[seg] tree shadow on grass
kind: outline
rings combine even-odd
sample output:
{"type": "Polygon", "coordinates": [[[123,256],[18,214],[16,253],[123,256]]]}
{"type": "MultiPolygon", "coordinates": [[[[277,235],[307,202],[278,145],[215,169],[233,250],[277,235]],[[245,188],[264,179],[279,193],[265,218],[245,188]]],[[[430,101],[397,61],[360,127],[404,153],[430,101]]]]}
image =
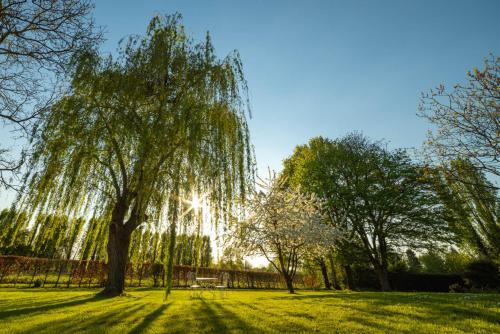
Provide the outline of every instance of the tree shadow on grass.
{"type": "MultiPolygon", "coordinates": [[[[490,325],[496,326],[500,325],[499,314],[494,308],[499,296],[486,296],[478,295],[470,297],[472,302],[481,303],[481,308],[476,308],[467,300],[467,296],[459,295],[432,293],[396,293],[366,292],[362,293],[341,293],[299,294],[291,296],[277,296],[270,299],[286,301],[297,301],[309,303],[324,302],[330,304],[336,300],[340,301],[338,306],[342,306],[342,302],[349,302],[348,308],[353,311],[355,315],[348,318],[349,320],[370,328],[376,328],[384,332],[396,330],[374,320],[379,319],[388,319],[394,324],[407,324],[411,321],[417,321],[422,324],[445,324],[461,331],[470,329],[467,324],[453,321],[453,319],[464,319],[477,320],[490,325]],[[418,311],[394,311],[394,305],[400,305],[404,308],[409,307],[418,309],[418,311]],[[355,316],[363,313],[364,316],[355,316]]],[[[397,331],[406,332],[402,329],[398,328],[397,331]]]]}
{"type": "Polygon", "coordinates": [[[48,300],[43,298],[36,297],[28,298],[22,297],[18,299],[8,299],[0,301],[0,315],[2,312],[11,311],[16,309],[25,308],[32,308],[42,306],[46,306],[60,303],[69,301],[78,300],[89,296],[89,294],[84,295],[79,295],[71,297],[59,298],[55,298],[48,300]]]}
{"type": "Polygon", "coordinates": [[[209,320],[209,325],[213,326],[212,331],[212,332],[217,333],[230,333],[230,332],[227,326],[224,321],[221,320],[221,318],[216,312],[213,307],[208,304],[204,299],[201,299],[201,311],[209,320]]]}
{"type": "Polygon", "coordinates": [[[254,327],[243,320],[235,313],[218,303],[212,300],[208,302],[204,299],[201,299],[199,311],[201,316],[207,320],[206,327],[207,332],[212,333],[221,333],[221,334],[238,332],[243,333],[262,333],[262,330],[254,327]]]}
{"type": "Polygon", "coordinates": [[[79,333],[90,332],[105,333],[112,327],[121,324],[128,318],[140,312],[147,306],[144,304],[136,305],[132,307],[126,304],[119,307],[115,307],[106,312],[91,316],[85,319],[77,316],[69,316],[56,320],[50,320],[27,329],[22,333],[79,333]]]}
{"type": "Polygon", "coordinates": [[[245,333],[261,333],[262,330],[254,327],[247,322],[241,319],[235,312],[231,311],[220,303],[218,302],[214,302],[213,305],[219,313],[221,313],[223,318],[228,320],[231,324],[233,328],[241,329],[245,333]]]}
{"type": "Polygon", "coordinates": [[[149,326],[159,317],[161,316],[163,312],[173,304],[173,302],[170,303],[161,305],[157,308],[144,317],[141,322],[130,331],[130,333],[136,334],[141,333],[149,326]]]}
{"type": "Polygon", "coordinates": [[[106,299],[105,297],[94,295],[88,297],[74,300],[67,301],[56,303],[44,304],[40,306],[22,308],[4,311],[0,311],[0,319],[3,319],[14,316],[20,316],[33,313],[44,312],[55,310],[61,308],[81,305],[86,303],[98,301],[106,299]]]}
{"type": "MultiPolygon", "coordinates": [[[[245,307],[243,313],[247,314],[251,318],[253,323],[259,324],[264,327],[256,327],[241,318],[237,313],[230,310],[223,302],[217,301],[207,302],[203,301],[203,306],[211,311],[209,318],[214,321],[216,325],[221,322],[220,319],[223,319],[225,328],[230,328],[227,332],[217,326],[213,332],[219,333],[222,330],[222,333],[230,333],[239,330],[244,333],[283,332],[290,332],[290,327],[295,332],[301,332],[308,333],[313,331],[311,327],[306,327],[290,318],[285,322],[279,320],[284,316],[295,316],[298,318],[304,318],[308,320],[314,320],[314,317],[306,314],[290,314],[285,310],[280,310],[283,312],[275,312],[261,304],[251,304],[238,300],[236,307],[245,307]],[[270,319],[275,318],[275,320],[270,319]]],[[[203,311],[207,311],[205,308],[203,311]]]]}

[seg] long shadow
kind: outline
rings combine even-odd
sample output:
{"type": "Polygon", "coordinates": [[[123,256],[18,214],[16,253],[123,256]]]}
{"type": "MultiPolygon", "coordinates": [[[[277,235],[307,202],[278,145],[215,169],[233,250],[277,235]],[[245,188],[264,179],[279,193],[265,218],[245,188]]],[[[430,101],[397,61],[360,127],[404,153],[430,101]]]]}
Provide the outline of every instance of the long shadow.
{"type": "Polygon", "coordinates": [[[350,298],[351,295],[355,295],[355,293],[351,294],[352,293],[340,294],[342,293],[328,292],[323,292],[325,293],[311,295],[307,294],[303,294],[297,293],[292,295],[290,294],[284,295],[282,296],[270,297],[267,299],[280,300],[309,300],[314,301],[318,299],[327,299],[350,298]]]}
{"type": "Polygon", "coordinates": [[[202,307],[202,312],[205,313],[210,320],[210,324],[213,325],[212,331],[211,332],[224,334],[225,333],[230,333],[230,331],[227,327],[227,326],[220,318],[212,307],[203,299],[201,299],[202,307]]]}
{"type": "MultiPolygon", "coordinates": [[[[369,306],[359,306],[351,304],[349,308],[359,314],[366,314],[366,317],[350,317],[349,319],[362,324],[370,322],[367,318],[375,316],[380,319],[404,317],[410,319],[417,320],[421,323],[437,324],[444,321],[451,316],[455,316],[459,319],[471,319],[478,320],[493,324],[500,324],[499,312],[491,311],[486,307],[479,309],[475,309],[467,304],[460,305],[459,300],[459,296],[427,295],[426,299],[420,300],[412,297],[419,295],[394,295],[386,294],[379,296],[373,296],[373,295],[355,299],[357,301],[368,302],[369,306]],[[395,304],[404,305],[409,305],[420,308],[418,313],[409,313],[390,310],[384,308],[395,304]]],[[[461,331],[461,325],[451,322],[450,325],[461,331]]],[[[385,325],[373,323],[370,324],[383,329],[385,325]]],[[[391,330],[391,328],[386,328],[386,330],[391,330]]],[[[482,296],[478,299],[482,300],[482,296]]]]}
{"type": "Polygon", "coordinates": [[[19,299],[9,299],[0,301],[0,313],[3,312],[10,311],[16,309],[23,308],[26,306],[32,307],[30,308],[41,306],[45,306],[73,300],[82,299],[82,297],[85,297],[89,295],[79,295],[71,297],[61,298],[47,300],[42,298],[26,298],[22,297],[19,299]]]}
{"type": "Polygon", "coordinates": [[[19,316],[39,312],[44,312],[65,307],[69,307],[84,304],[89,302],[93,302],[106,299],[106,297],[99,296],[93,295],[93,296],[86,298],[69,301],[64,302],[60,303],[54,303],[37,307],[31,307],[9,310],[0,312],[0,319],[4,319],[13,316],[19,316]]]}
{"type": "MultiPolygon", "coordinates": [[[[349,308],[360,314],[366,314],[366,317],[349,317],[350,320],[364,326],[374,327],[384,331],[392,331],[393,329],[367,319],[374,316],[380,319],[392,318],[396,319],[401,316],[416,319],[420,322],[430,324],[443,322],[443,319],[449,319],[450,316],[455,316],[459,319],[467,319],[478,320],[495,325],[500,324],[500,318],[497,312],[489,308],[494,308],[495,303],[499,300],[498,295],[485,296],[479,295],[473,296],[471,302],[482,303],[481,309],[476,309],[469,304],[469,301],[464,302],[463,295],[452,295],[444,293],[420,293],[416,294],[410,293],[401,293],[395,292],[391,293],[369,292],[355,293],[329,293],[297,295],[277,296],[270,299],[279,300],[293,300],[302,302],[313,303],[322,301],[329,302],[336,300],[350,302],[349,308]],[[418,313],[409,314],[391,311],[385,308],[396,304],[416,306],[422,310],[418,313]],[[357,306],[351,302],[359,302],[369,304],[366,306],[357,306]]],[[[451,324],[458,330],[464,330],[461,326],[468,326],[463,324],[451,324]]]]}
{"type": "Polygon", "coordinates": [[[172,302],[168,304],[163,304],[161,305],[153,311],[146,315],[141,322],[130,331],[130,333],[136,334],[141,333],[153,322],[168,308],[170,307],[173,302],[172,302]]]}
{"type": "Polygon", "coordinates": [[[218,310],[218,311],[222,313],[224,318],[230,320],[238,329],[242,329],[242,332],[247,333],[262,333],[263,329],[259,329],[251,325],[240,318],[236,313],[231,311],[220,303],[218,302],[214,302],[213,304],[218,310]]]}
{"type": "Polygon", "coordinates": [[[113,308],[107,312],[90,317],[89,319],[83,320],[77,316],[68,316],[56,321],[51,320],[26,329],[23,333],[42,333],[46,332],[51,333],[79,333],[88,331],[100,333],[105,333],[112,327],[126,320],[130,316],[139,312],[147,306],[144,304],[131,307],[124,305],[113,308]]]}

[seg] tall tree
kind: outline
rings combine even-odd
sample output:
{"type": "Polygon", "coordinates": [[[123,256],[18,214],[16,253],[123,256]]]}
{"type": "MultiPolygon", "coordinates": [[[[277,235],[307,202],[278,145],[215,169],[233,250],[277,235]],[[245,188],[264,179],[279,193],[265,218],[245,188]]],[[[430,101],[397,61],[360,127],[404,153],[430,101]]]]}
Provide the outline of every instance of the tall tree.
{"type": "Polygon", "coordinates": [[[203,43],[195,43],[185,34],[179,15],[153,18],[144,37],[132,37],[121,47],[119,59],[100,57],[97,53],[89,50],[80,54],[73,67],[71,92],[54,104],[42,126],[42,131],[34,138],[34,154],[30,164],[32,173],[27,179],[28,194],[23,202],[33,210],[47,211],[63,209],[71,215],[92,214],[108,221],[107,263],[108,277],[104,292],[113,295],[123,292],[128,250],[132,232],[143,223],[162,220],[176,179],[181,177],[173,167],[179,162],[190,169],[190,183],[199,193],[205,193],[214,214],[214,221],[226,220],[234,211],[233,200],[245,198],[246,190],[253,173],[253,158],[246,120],[246,85],[238,53],[233,53],[222,59],[216,57],[209,36],[203,43]]]}
{"type": "Polygon", "coordinates": [[[497,190],[487,179],[484,174],[468,161],[464,160],[455,160],[447,164],[431,170],[434,178],[436,188],[446,206],[447,220],[459,243],[463,248],[471,250],[474,255],[494,261],[500,262],[500,201],[497,190]]]}
{"type": "MultiPolygon", "coordinates": [[[[500,58],[491,54],[485,61],[483,69],[475,69],[467,73],[467,81],[465,85],[456,84],[453,91],[449,91],[442,85],[428,93],[423,94],[419,110],[419,114],[427,119],[436,127],[436,131],[429,133],[428,143],[437,157],[441,158],[445,162],[456,159],[466,159],[482,171],[500,177],[500,58]]],[[[456,175],[457,180],[460,175],[456,175]]]]}
{"type": "MultiPolygon", "coordinates": [[[[91,15],[93,8],[93,2],[86,0],[48,0],[26,1],[0,0],[0,120],[28,133],[38,117],[57,94],[55,82],[59,76],[64,76],[68,64],[74,53],[82,48],[97,43],[101,38],[100,30],[96,29],[91,15]]],[[[0,148],[0,186],[12,186],[8,176],[19,168],[20,164],[8,157],[6,148],[0,148]]]]}
{"type": "Polygon", "coordinates": [[[290,183],[325,200],[332,226],[346,230],[355,240],[344,246],[351,247],[355,244],[361,244],[365,255],[370,261],[377,274],[382,291],[390,290],[388,275],[389,256],[391,249],[406,247],[420,248],[428,241],[446,235],[446,224],[442,216],[442,206],[430,183],[424,181],[423,170],[414,164],[403,150],[390,151],[379,143],[373,142],[359,134],[352,134],[334,141],[319,137],[313,139],[306,145],[298,147],[292,157],[285,162],[285,172],[290,178],[290,183]]]}

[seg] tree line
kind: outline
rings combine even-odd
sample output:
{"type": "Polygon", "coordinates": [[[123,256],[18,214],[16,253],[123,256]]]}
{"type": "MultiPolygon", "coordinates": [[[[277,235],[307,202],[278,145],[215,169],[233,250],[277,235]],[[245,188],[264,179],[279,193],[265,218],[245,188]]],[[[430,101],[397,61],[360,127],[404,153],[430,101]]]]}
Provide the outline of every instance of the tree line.
{"type": "MultiPolygon", "coordinates": [[[[97,261],[106,262],[106,243],[107,237],[106,220],[93,218],[88,221],[82,218],[72,219],[63,215],[39,215],[30,226],[28,219],[29,215],[17,212],[13,209],[5,209],[0,212],[0,254],[26,256],[59,260],[97,261]]],[[[162,231],[154,230],[150,226],[136,230],[132,235],[128,255],[130,262],[136,265],[159,263],[163,265],[168,254],[169,242],[169,231],[162,231]]],[[[173,261],[174,265],[201,267],[209,267],[213,262],[213,257],[210,237],[206,235],[190,234],[177,234],[173,261]]]]}
{"type": "MultiPolygon", "coordinates": [[[[291,283],[297,266],[314,264],[320,269],[326,288],[338,287],[337,268],[341,268],[347,287],[354,288],[354,268],[365,268],[374,271],[381,291],[391,291],[390,271],[466,272],[479,272],[477,276],[487,276],[479,286],[493,288],[500,286],[500,202],[496,178],[499,174],[500,142],[499,102],[500,98],[499,84],[500,58],[490,55],[482,70],[475,69],[468,73],[467,85],[456,85],[453,92],[447,92],[443,86],[422,95],[419,113],[437,127],[436,133],[431,132],[423,154],[412,158],[406,149],[389,149],[386,143],[369,139],[361,133],[354,132],[338,139],[320,137],[312,138],[307,144],[297,146],[291,156],[284,160],[282,172],[269,180],[269,184],[251,195],[251,217],[231,233],[236,236],[236,244],[250,253],[256,252],[266,257],[287,282],[289,291],[295,292],[291,283]],[[327,241],[328,231],[336,233],[336,237],[327,241]],[[316,219],[322,222],[315,227],[311,223],[316,219]]],[[[469,279],[458,290],[476,284],[469,279]]]]}

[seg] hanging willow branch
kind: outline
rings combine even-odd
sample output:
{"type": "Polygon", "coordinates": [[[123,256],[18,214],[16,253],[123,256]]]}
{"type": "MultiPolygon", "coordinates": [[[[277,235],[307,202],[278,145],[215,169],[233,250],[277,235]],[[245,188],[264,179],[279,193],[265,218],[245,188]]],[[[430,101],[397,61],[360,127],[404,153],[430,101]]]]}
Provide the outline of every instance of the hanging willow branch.
{"type": "Polygon", "coordinates": [[[126,229],[129,234],[143,222],[161,220],[174,184],[178,180],[183,186],[205,193],[215,216],[214,222],[227,220],[234,210],[232,204],[234,200],[244,200],[248,185],[252,184],[254,160],[250,143],[246,115],[249,111],[247,100],[247,87],[238,53],[233,53],[222,59],[216,58],[209,35],[203,43],[194,43],[185,33],[179,15],[152,18],[145,37],[133,37],[121,46],[118,59],[102,57],[90,49],[75,58],[72,75],[72,92],[53,105],[40,133],[33,140],[34,154],[30,163],[32,174],[26,177],[28,194],[23,200],[30,212],[63,212],[70,216],[87,216],[100,217],[110,221],[110,228],[126,229]]]}

